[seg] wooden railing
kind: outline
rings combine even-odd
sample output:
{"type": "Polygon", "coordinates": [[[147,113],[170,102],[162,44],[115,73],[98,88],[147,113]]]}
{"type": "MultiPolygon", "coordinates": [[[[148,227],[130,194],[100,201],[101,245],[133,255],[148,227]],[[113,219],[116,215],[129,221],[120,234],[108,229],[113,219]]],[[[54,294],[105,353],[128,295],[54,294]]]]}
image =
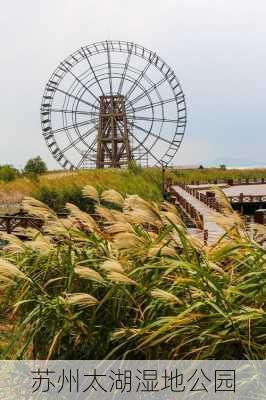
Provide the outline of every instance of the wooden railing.
{"type": "Polygon", "coordinates": [[[230,186],[239,185],[247,185],[262,184],[266,184],[266,178],[244,178],[246,179],[241,178],[239,179],[221,179],[223,180],[217,179],[213,180],[201,181],[191,181],[190,185],[203,185],[222,184],[226,184],[230,186]]]}
{"type": "Polygon", "coordinates": [[[203,216],[200,212],[195,209],[195,207],[190,204],[183,196],[176,192],[173,188],[169,187],[169,191],[170,191],[172,197],[176,200],[186,213],[190,216],[193,221],[195,221],[196,225],[199,229],[204,230],[204,221],[203,216]]]}
{"type": "MultiPolygon", "coordinates": [[[[222,208],[215,197],[216,196],[208,196],[207,194],[201,193],[198,189],[189,187],[190,185],[178,182],[173,182],[168,179],[167,184],[168,189],[172,184],[180,187],[204,203],[209,207],[214,210],[218,212],[222,212],[222,208]]],[[[232,196],[227,196],[230,203],[240,203],[238,204],[247,203],[266,203],[266,195],[245,195],[241,192],[240,195],[232,196]]],[[[262,177],[260,181],[254,179],[252,180],[245,180],[245,183],[251,185],[257,183],[262,184],[266,184],[266,180],[262,177]]],[[[232,185],[241,184],[236,179],[232,185]]],[[[213,181],[208,184],[214,183],[213,184],[221,183],[221,181],[213,181]]],[[[242,182],[243,184],[243,179],[242,182]]]]}
{"type": "Polygon", "coordinates": [[[239,196],[227,196],[229,201],[232,203],[237,203],[241,204],[246,203],[266,203],[266,195],[245,195],[242,193],[241,192],[239,196]]]}
{"type": "Polygon", "coordinates": [[[16,228],[20,227],[25,229],[28,228],[33,228],[42,231],[43,222],[41,219],[28,216],[6,215],[0,215],[0,231],[4,231],[10,234],[15,231],[16,228]]]}
{"type": "Polygon", "coordinates": [[[222,212],[222,209],[220,205],[216,199],[214,195],[209,196],[203,193],[200,193],[197,189],[193,189],[187,186],[186,184],[182,183],[175,183],[175,185],[180,187],[187,192],[205,204],[210,208],[218,212],[222,212]]]}

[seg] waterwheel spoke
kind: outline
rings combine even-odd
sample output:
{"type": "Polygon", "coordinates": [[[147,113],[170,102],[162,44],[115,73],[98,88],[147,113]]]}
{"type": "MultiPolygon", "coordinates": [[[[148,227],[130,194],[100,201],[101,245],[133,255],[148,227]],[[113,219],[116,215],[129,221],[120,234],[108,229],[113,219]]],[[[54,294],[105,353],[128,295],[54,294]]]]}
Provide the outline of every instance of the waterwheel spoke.
{"type": "Polygon", "coordinates": [[[82,49],[83,53],[86,59],[93,74],[95,81],[96,81],[99,88],[103,96],[105,95],[105,94],[101,86],[97,76],[88,57],[83,47],[82,49]]]}
{"type": "Polygon", "coordinates": [[[94,150],[93,149],[93,148],[96,143],[96,138],[95,138],[89,147],[86,151],[77,165],[76,168],[80,168],[83,162],[86,158],[90,151],[96,151],[94,150]]]}
{"type": "MultiPolygon", "coordinates": [[[[96,131],[95,127],[93,127],[82,135],[80,136],[63,149],[61,151],[62,155],[64,153],[73,147],[78,143],[81,141],[82,141],[96,131]]],[[[85,143],[86,145],[88,144],[86,143],[85,143]]]]}
{"type": "Polygon", "coordinates": [[[72,71],[72,70],[67,67],[64,63],[62,63],[63,67],[64,68],[68,71],[67,72],[71,74],[75,80],[76,80],[81,84],[84,89],[85,87],[85,90],[89,92],[94,99],[99,103],[100,102],[98,97],[81,81],[72,71]]]}
{"type": "Polygon", "coordinates": [[[55,129],[57,130],[52,130],[48,133],[53,134],[54,134],[65,131],[71,129],[75,129],[76,127],[80,127],[88,125],[92,123],[94,123],[98,121],[98,119],[92,119],[90,120],[85,121],[78,123],[77,123],[70,125],[65,126],[61,128],[55,129]]]}
{"type": "Polygon", "coordinates": [[[99,115],[99,112],[95,112],[81,111],[68,110],[56,108],[52,108],[48,111],[44,110],[41,110],[43,115],[48,115],[50,111],[51,112],[67,114],[87,115],[99,115]]]}
{"type": "Polygon", "coordinates": [[[155,52],[153,55],[142,71],[140,73],[138,77],[128,91],[125,96],[126,99],[128,99],[132,94],[138,85],[138,84],[146,73],[149,68],[151,65],[151,63],[155,56],[155,52]]]}
{"type": "Polygon", "coordinates": [[[147,147],[139,140],[138,139],[132,132],[133,131],[129,130],[129,135],[133,137],[141,146],[142,147],[144,148],[146,152],[152,156],[156,161],[157,162],[160,164],[161,164],[161,162],[147,147]]]}
{"type": "Polygon", "coordinates": [[[91,103],[79,97],[73,95],[63,90],[56,87],[52,86],[48,84],[47,87],[54,89],[54,91],[60,92],[61,93],[69,97],[79,101],[80,102],[97,109],[99,110],[99,107],[94,104],[91,103]]]}
{"type": "Polygon", "coordinates": [[[150,108],[161,106],[163,106],[165,104],[176,101],[176,98],[171,98],[169,99],[164,100],[156,102],[155,102],[151,104],[144,105],[139,107],[133,108],[133,112],[137,112],[149,109],[150,108]]]}
{"type": "Polygon", "coordinates": [[[122,92],[123,87],[125,79],[129,65],[132,53],[133,47],[134,46],[132,42],[131,44],[131,48],[129,50],[126,61],[124,67],[121,79],[119,85],[118,90],[118,94],[121,94],[122,92]]]}
{"type": "Polygon", "coordinates": [[[108,41],[106,41],[107,57],[108,72],[109,86],[110,90],[110,94],[111,96],[113,95],[112,78],[111,61],[111,57],[109,48],[108,41]]]}
{"type": "Polygon", "coordinates": [[[177,123],[178,121],[178,119],[170,119],[164,118],[150,117],[140,116],[128,115],[127,117],[130,121],[130,119],[144,121],[149,121],[162,122],[177,123]]]}
{"type": "Polygon", "coordinates": [[[164,138],[159,135],[157,135],[150,130],[146,130],[145,128],[141,127],[136,124],[134,124],[133,122],[129,124],[132,126],[133,126],[143,132],[154,137],[158,140],[165,141],[163,142],[170,144],[168,145],[172,145],[172,142],[164,138]]]}
{"type": "Polygon", "coordinates": [[[165,77],[163,78],[155,84],[153,85],[143,93],[131,100],[130,103],[131,106],[138,102],[147,96],[147,94],[149,94],[155,90],[168,79],[165,77]]]}

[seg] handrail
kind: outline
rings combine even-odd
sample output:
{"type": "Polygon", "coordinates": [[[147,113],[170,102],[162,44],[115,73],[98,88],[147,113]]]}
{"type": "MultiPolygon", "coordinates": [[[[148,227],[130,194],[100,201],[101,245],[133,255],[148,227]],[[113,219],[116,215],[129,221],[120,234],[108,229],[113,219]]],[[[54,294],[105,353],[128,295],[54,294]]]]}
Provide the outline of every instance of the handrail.
{"type": "Polygon", "coordinates": [[[169,187],[169,192],[170,190],[171,195],[175,197],[177,201],[186,213],[195,221],[196,225],[199,229],[204,230],[204,221],[203,216],[200,212],[195,209],[195,207],[190,204],[183,196],[178,193],[171,187],[169,187]]]}
{"type": "Polygon", "coordinates": [[[217,212],[222,212],[222,208],[221,206],[215,197],[216,196],[207,196],[206,194],[202,193],[201,193],[196,189],[188,187],[186,184],[182,183],[178,182],[180,183],[176,183],[175,185],[180,187],[188,193],[196,198],[205,204],[210,208],[217,212]]]}
{"type": "MultiPolygon", "coordinates": [[[[189,187],[188,184],[181,182],[173,182],[168,179],[167,186],[168,188],[173,185],[178,186],[192,195],[212,209],[218,212],[222,212],[222,207],[214,196],[208,196],[205,194],[200,192],[198,189],[189,187]]],[[[241,192],[240,195],[227,195],[229,202],[234,203],[255,203],[253,202],[266,203],[266,195],[256,195],[252,194],[248,195],[245,195],[241,192]]],[[[266,181],[263,177],[259,182],[255,179],[251,180],[254,182],[248,184],[251,185],[256,183],[262,183],[260,184],[266,183],[266,181]]],[[[234,184],[239,184],[239,179],[237,182],[235,179],[234,184]]],[[[221,181],[213,181],[213,183],[221,183],[221,181]]],[[[249,180],[245,180],[245,181],[251,181],[249,180]]]]}
{"type": "Polygon", "coordinates": [[[238,204],[247,203],[266,203],[266,194],[264,195],[245,195],[242,193],[239,194],[241,195],[235,195],[227,196],[229,202],[234,203],[240,203],[238,204]]]}
{"type": "Polygon", "coordinates": [[[33,217],[29,216],[11,215],[0,215],[0,219],[6,220],[10,220],[14,219],[19,220],[30,220],[43,222],[44,221],[40,218],[33,217]]]}
{"type": "Polygon", "coordinates": [[[10,234],[18,227],[27,228],[29,227],[34,228],[40,231],[42,231],[43,223],[44,223],[42,219],[28,216],[4,215],[0,215],[0,231],[4,231],[10,234]]]}
{"type": "Polygon", "coordinates": [[[239,178],[237,179],[216,179],[204,181],[191,181],[191,185],[213,184],[226,184],[230,186],[245,184],[245,185],[264,184],[266,183],[266,178],[239,178]]]}

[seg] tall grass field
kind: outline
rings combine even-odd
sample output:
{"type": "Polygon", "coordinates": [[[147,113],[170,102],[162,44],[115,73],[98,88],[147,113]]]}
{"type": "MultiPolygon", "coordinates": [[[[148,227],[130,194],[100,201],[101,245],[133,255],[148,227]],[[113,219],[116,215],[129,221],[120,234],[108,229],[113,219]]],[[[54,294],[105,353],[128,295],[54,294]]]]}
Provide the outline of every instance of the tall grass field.
{"type": "MultiPolygon", "coordinates": [[[[134,184],[138,181],[137,189],[148,196],[160,197],[159,186],[155,184],[160,172],[149,171],[133,177],[127,172],[119,172],[123,177],[118,184],[118,172],[108,171],[102,173],[95,171],[58,177],[43,177],[38,185],[51,187],[72,181],[72,185],[94,179],[95,186],[87,185],[82,189],[83,201],[93,206],[93,216],[79,209],[76,205],[69,203],[65,205],[69,215],[67,219],[59,219],[54,211],[45,204],[31,197],[25,197],[22,204],[25,211],[44,220],[43,234],[31,229],[28,233],[32,240],[23,242],[13,235],[0,234],[5,244],[0,254],[0,355],[2,359],[232,359],[266,359],[266,252],[259,240],[254,240],[245,229],[241,219],[228,204],[224,206],[224,214],[219,222],[227,233],[213,245],[208,247],[193,237],[184,225],[174,206],[165,202],[146,200],[135,194],[124,194],[134,190],[134,184]],[[120,186],[121,192],[103,187],[120,186]]],[[[20,191],[25,183],[31,191],[31,183],[16,181],[16,189],[20,191]]],[[[261,235],[266,235],[265,227],[261,226],[261,235]]]]}
{"type": "MultiPolygon", "coordinates": [[[[127,170],[108,169],[102,170],[95,169],[79,171],[67,172],[58,171],[45,174],[35,179],[30,179],[26,177],[20,177],[11,182],[5,183],[0,181],[0,204],[14,203],[21,200],[24,195],[32,196],[48,205],[57,212],[63,211],[67,202],[73,202],[82,209],[89,212],[82,196],[82,188],[88,184],[95,186],[100,191],[108,189],[113,189],[118,191],[124,195],[129,194],[137,194],[144,199],[154,201],[158,201],[162,200],[162,170],[159,168],[140,168],[133,166],[127,170]]],[[[266,169],[236,170],[224,170],[217,168],[182,170],[184,169],[177,170],[168,168],[165,173],[165,179],[170,178],[174,181],[189,183],[193,181],[210,181],[216,179],[229,179],[266,178],[266,169]]]]}

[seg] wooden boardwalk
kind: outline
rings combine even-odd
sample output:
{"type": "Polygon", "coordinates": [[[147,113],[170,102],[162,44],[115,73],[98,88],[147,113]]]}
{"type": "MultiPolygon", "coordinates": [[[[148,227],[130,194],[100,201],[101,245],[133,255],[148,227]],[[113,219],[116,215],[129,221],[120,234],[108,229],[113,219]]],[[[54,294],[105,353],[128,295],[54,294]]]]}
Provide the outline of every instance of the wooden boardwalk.
{"type": "MultiPolygon", "coordinates": [[[[205,232],[205,242],[209,245],[214,244],[225,232],[215,221],[215,216],[217,216],[217,212],[215,211],[206,204],[200,200],[183,188],[179,186],[173,185],[171,189],[172,194],[176,193],[180,197],[186,201],[191,207],[194,210],[201,216],[202,224],[202,233],[201,238],[204,240],[204,236],[203,232],[205,232]]],[[[179,205],[184,208],[183,203],[182,205],[179,201],[179,205]]],[[[200,236],[197,233],[197,237],[201,237],[200,236]]]]}

